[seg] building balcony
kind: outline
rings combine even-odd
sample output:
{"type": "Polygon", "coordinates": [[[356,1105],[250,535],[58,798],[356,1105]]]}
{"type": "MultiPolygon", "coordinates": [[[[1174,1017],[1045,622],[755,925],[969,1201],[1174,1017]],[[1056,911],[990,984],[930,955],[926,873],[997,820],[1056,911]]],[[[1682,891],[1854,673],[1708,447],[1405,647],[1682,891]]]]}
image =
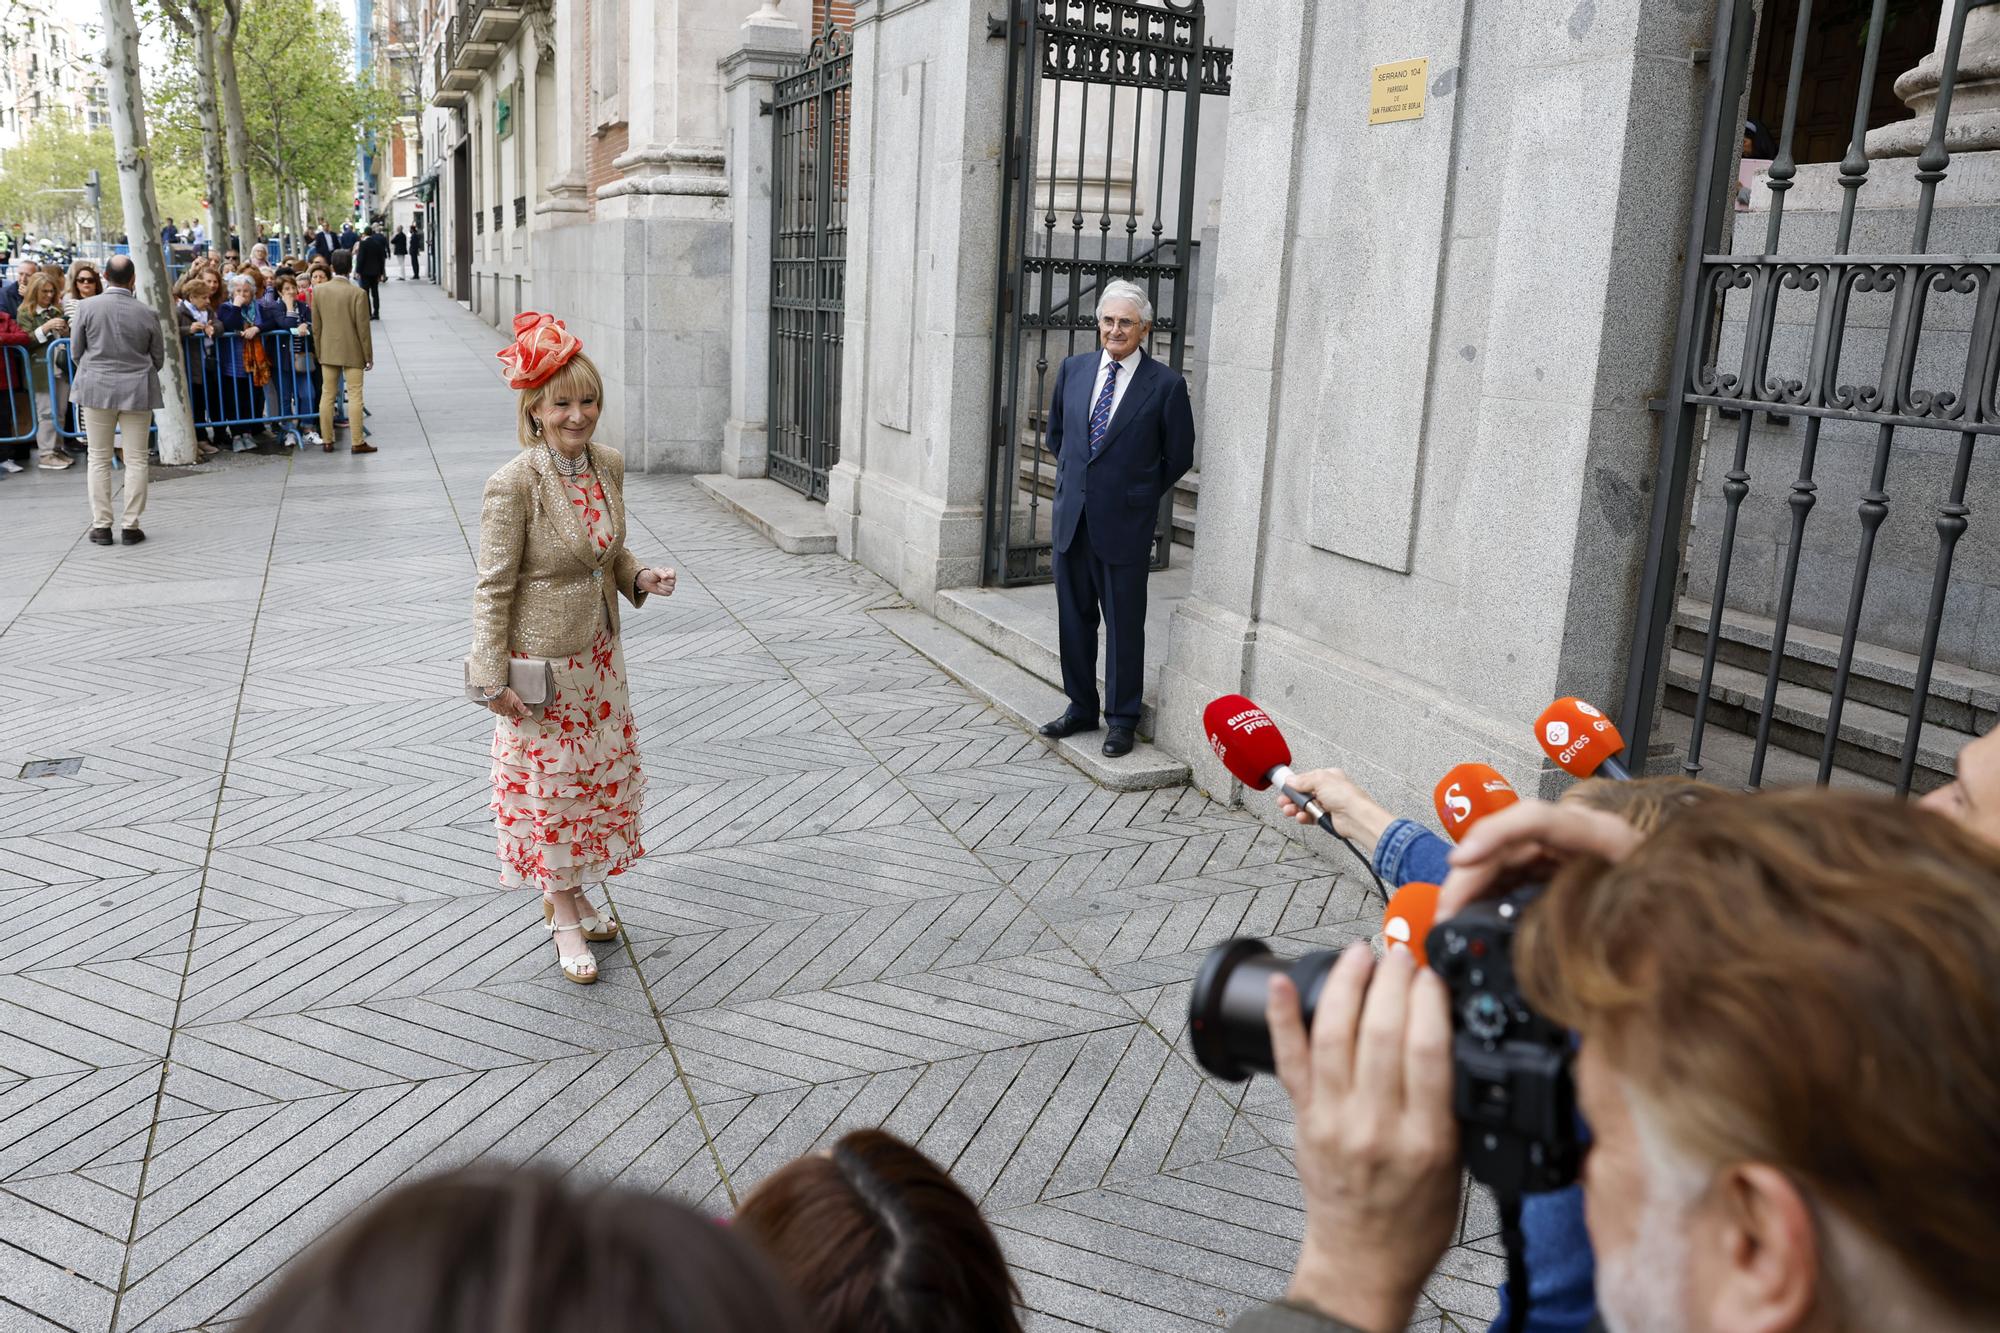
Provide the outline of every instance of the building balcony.
{"type": "Polygon", "coordinates": [[[447,108],[463,107],[469,96],[469,88],[454,85],[447,79],[452,70],[446,58],[446,46],[440,45],[433,51],[432,84],[433,91],[429,101],[429,106],[447,108]]]}
{"type": "Polygon", "coordinates": [[[469,10],[471,22],[470,42],[477,44],[503,44],[512,40],[518,33],[524,20],[524,10],[516,5],[487,3],[482,0],[473,0],[469,10]]]}

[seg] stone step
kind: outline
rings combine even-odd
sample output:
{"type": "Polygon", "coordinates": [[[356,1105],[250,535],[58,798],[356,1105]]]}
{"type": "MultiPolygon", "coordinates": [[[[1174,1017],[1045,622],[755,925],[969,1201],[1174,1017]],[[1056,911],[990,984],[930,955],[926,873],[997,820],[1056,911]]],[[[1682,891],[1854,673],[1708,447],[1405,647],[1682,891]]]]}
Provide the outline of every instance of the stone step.
{"type": "MultiPolygon", "coordinates": [[[[1029,732],[1064,712],[1067,703],[1062,691],[934,618],[916,610],[881,610],[872,614],[891,632],[1029,732]]],[[[1186,784],[1190,768],[1142,739],[1127,756],[1107,758],[1101,752],[1104,733],[1100,730],[1045,744],[1097,784],[1113,791],[1140,791],[1186,784]]]]}
{"type": "Polygon", "coordinates": [[[781,483],[767,478],[734,478],[719,474],[694,476],[694,483],[710,498],[771,539],[781,550],[791,554],[827,554],[836,550],[836,533],[823,505],[809,499],[781,483]]]}
{"type": "MultiPolygon", "coordinates": [[[[1925,708],[1926,721],[1978,736],[2000,722],[2000,676],[1940,660],[1934,667],[1925,708]]],[[[1918,664],[1916,655],[1872,644],[1857,643],[1850,673],[1848,698],[1908,717],[1918,664]]],[[[1781,680],[1831,693],[1841,642],[1839,635],[1794,626],[1787,632],[1781,680]]],[[[1749,669],[1761,677],[1767,672],[1776,623],[1772,619],[1725,608],[1718,643],[1718,662],[1749,669]]],[[[1676,607],[1673,647],[1700,657],[1704,649],[1711,606],[1698,600],[1683,597],[1676,607]]]]}
{"type": "MultiPolygon", "coordinates": [[[[997,589],[962,588],[941,591],[937,596],[938,619],[975,642],[1025,670],[1050,687],[1062,691],[1062,679],[1059,632],[1052,601],[1046,609],[1031,607],[997,589]]],[[[1158,662],[1165,660],[1166,625],[1171,616],[1165,605],[1149,597],[1147,634],[1148,660],[1143,686],[1139,734],[1153,736],[1158,686],[1158,662]]],[[[1101,698],[1104,687],[1104,656],[1100,642],[1097,675],[1101,698]]]]}
{"type": "MultiPolygon", "coordinates": [[[[1733,789],[1747,788],[1754,751],[1754,737],[1719,726],[1709,726],[1704,733],[1700,778],[1733,789]]],[[[1774,789],[1814,785],[1817,775],[1817,753],[1807,756],[1773,744],[1768,750],[1761,780],[1762,789],[1774,789]]],[[[1685,756],[1691,735],[1691,716],[1671,709],[1664,712],[1654,734],[1654,741],[1669,745],[1677,756],[1685,756]]],[[[1831,778],[1831,786],[1884,794],[1893,793],[1893,783],[1837,768],[1831,778]]],[[[1683,774],[1678,761],[1671,763],[1657,762],[1648,770],[1654,776],[1683,774]]]]}
{"type": "MultiPolygon", "coordinates": [[[[1907,721],[1903,715],[1850,697],[1843,708],[1835,766],[1881,783],[1895,781],[1907,721]]],[[[1771,745],[1815,759],[1820,753],[1830,711],[1831,693],[1802,684],[1781,682],[1774,702],[1771,745]]],[[[1762,706],[1764,673],[1718,661],[1711,683],[1707,721],[1710,733],[1718,727],[1754,737],[1762,706]]],[[[1958,749],[1973,738],[1970,734],[1936,723],[1925,723],[1920,735],[1912,790],[1924,792],[1951,780],[1958,749]]],[[[1700,683],[1701,657],[1693,652],[1671,651],[1665,671],[1668,709],[1692,716],[1700,683]]]]}

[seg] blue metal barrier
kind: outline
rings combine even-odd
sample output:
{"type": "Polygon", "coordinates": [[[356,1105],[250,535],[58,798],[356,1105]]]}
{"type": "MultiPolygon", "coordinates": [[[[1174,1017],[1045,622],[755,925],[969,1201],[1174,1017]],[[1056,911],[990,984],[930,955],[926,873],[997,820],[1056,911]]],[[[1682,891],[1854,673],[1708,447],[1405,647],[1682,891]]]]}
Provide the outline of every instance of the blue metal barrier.
{"type": "MultiPolygon", "coordinates": [[[[242,333],[190,334],[182,338],[183,368],[189,387],[196,431],[236,437],[233,443],[238,452],[255,447],[246,439],[258,427],[273,427],[287,432],[315,427],[317,420],[316,368],[312,361],[309,333],[276,328],[259,332],[258,341],[271,361],[268,384],[258,386],[242,366],[242,333]]],[[[62,339],[50,343],[49,389],[52,394],[55,375],[69,373],[70,340],[62,339]]],[[[83,436],[80,411],[74,428],[61,432],[71,440],[83,436]]]]}
{"type": "Polygon", "coordinates": [[[0,418],[0,445],[35,441],[36,436],[36,410],[38,401],[35,396],[28,346],[11,345],[0,348],[0,383],[0,393],[5,395],[5,412],[0,418]]]}

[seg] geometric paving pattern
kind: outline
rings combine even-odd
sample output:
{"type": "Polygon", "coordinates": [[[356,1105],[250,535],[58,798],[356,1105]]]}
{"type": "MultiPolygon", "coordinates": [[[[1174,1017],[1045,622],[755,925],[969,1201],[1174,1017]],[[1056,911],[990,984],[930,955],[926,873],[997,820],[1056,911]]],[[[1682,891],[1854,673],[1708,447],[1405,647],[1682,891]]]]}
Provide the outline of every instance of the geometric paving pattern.
{"type": "MultiPolygon", "coordinates": [[[[980,1200],[1000,1232],[1037,1329],[1211,1329],[1282,1290],[1302,1227],[1284,1097],[1270,1081],[1227,1087],[1201,1077],[1182,1040],[1188,980],[1204,947],[1235,932],[1280,936],[1294,951],[1367,934],[1373,914],[1359,878],[1193,790],[1105,793],[915,654],[870,615],[901,603],[889,586],[836,556],[787,557],[674,477],[628,477],[633,548],[680,571],[677,595],[627,616],[625,645],[650,785],[645,859],[611,888],[626,940],[598,948],[603,979],[583,989],[558,978],[533,896],[497,887],[485,785],[489,717],[458,698],[482,482],[514,449],[513,400],[497,377],[498,335],[426,284],[388,284],[368,393],[380,454],[239,455],[153,484],[146,546],[105,550],[85,543],[84,470],[1,480],[0,659],[14,698],[0,734],[0,1063],[0,1329],[171,1330],[227,1326],[292,1255],[358,1205],[408,1177],[477,1160],[545,1163],[676,1195],[719,1214],[769,1170],[857,1125],[881,1124],[921,1145],[980,1200]],[[19,780],[24,762],[81,756],[75,776],[19,780]]],[[[1483,1329],[1503,1270],[1492,1213],[1475,1197],[1415,1328],[1483,1329]]]]}

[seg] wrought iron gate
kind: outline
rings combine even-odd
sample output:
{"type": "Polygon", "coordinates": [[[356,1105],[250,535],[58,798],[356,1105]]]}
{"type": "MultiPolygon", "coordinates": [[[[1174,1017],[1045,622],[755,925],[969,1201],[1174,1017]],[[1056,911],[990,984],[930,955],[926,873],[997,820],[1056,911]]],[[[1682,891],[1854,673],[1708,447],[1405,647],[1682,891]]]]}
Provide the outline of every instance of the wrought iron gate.
{"type": "MultiPolygon", "coordinates": [[[[1643,755],[1672,642],[1692,466],[1705,434],[1712,468],[1728,458],[1718,496],[1703,496],[1702,534],[1715,530],[1715,554],[1690,552],[1688,572],[1710,589],[1685,769],[1700,772],[1732,572],[1772,609],[1762,691],[1743,689],[1741,708],[1755,721],[1749,785],[1760,784],[1787,670],[1786,643],[1823,633],[1828,704],[1817,774],[1823,784],[1834,769],[1850,707],[1870,579],[1889,512],[1892,462],[1904,496],[1934,514],[1934,539],[1917,531],[1891,534],[1913,562],[1867,606],[1873,634],[1900,602],[1914,609],[1929,586],[1921,621],[1907,619],[1908,710],[1895,780],[1907,792],[1920,751],[1958,543],[1968,527],[1967,489],[1976,452],[1990,468],[2000,429],[2000,253],[1957,253],[1949,242],[1971,238],[1965,225],[1944,226],[1947,246],[1932,250],[1937,189],[1952,173],[1946,133],[1967,9],[1992,0],[1950,0],[1934,110],[1902,129],[1902,156],[1868,144],[1887,0],[1872,0],[1862,67],[1844,158],[1815,168],[1797,162],[1802,80],[1814,96],[1808,37],[1815,33],[1814,0],[1766,0],[1765,106],[1775,107],[1779,76],[1785,93],[1763,185],[1734,227],[1743,143],[1774,126],[1746,127],[1741,111],[1757,19],[1754,0],[1718,0],[1709,88],[1645,568],[1621,722],[1635,752],[1643,755]],[[1843,468],[1860,482],[1855,524],[1836,509],[1809,526],[1822,485],[1837,486],[1843,468]],[[1772,444],[1773,421],[1785,423],[1789,447],[1752,453],[1752,438],[1772,444]],[[1788,191],[1807,186],[1796,201],[1793,234],[1785,232],[1788,191]],[[1801,584],[1802,549],[1819,575],[1801,584]],[[1857,228],[1857,203],[1890,211],[1868,213],[1857,228]]],[[[1989,224],[1971,248],[1995,248],[1989,224]]],[[[1893,715],[1901,699],[1872,700],[1893,715]]],[[[1693,673],[1691,640],[1681,670],[1693,673]]]]}
{"type": "MultiPolygon", "coordinates": [[[[1125,277],[1145,288],[1156,312],[1149,352],[1181,371],[1195,280],[1194,184],[1202,94],[1227,95],[1232,52],[1206,42],[1203,0],[1009,0],[1007,107],[993,383],[995,397],[987,495],[984,581],[990,585],[1047,582],[1052,576],[1050,502],[1056,469],[1046,447],[1046,414],[1055,370],[1063,357],[1096,347],[1095,300],[1104,283],[1125,277]]],[[[1155,540],[1154,568],[1165,567],[1170,539],[1171,500],[1163,497],[1155,540]]]]}
{"type": "Polygon", "coordinates": [[[768,431],[770,476],[816,500],[826,500],[828,472],[838,459],[839,445],[852,59],[850,33],[831,24],[819,37],[798,69],[775,83],[773,93],[773,221],[768,431]]]}

